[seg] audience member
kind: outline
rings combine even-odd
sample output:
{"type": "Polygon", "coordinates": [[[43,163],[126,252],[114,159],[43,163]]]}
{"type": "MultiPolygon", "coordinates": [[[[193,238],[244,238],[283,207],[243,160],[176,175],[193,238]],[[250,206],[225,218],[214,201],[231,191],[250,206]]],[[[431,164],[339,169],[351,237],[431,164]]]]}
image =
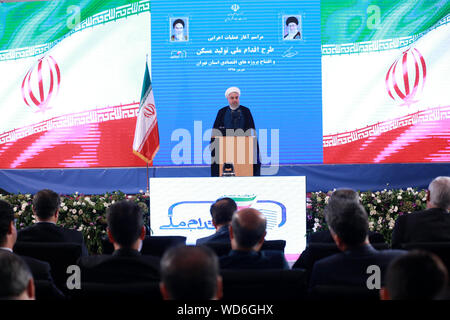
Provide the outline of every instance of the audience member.
{"type": "Polygon", "coordinates": [[[232,249],[228,255],[220,257],[219,261],[221,269],[290,269],[282,251],[268,250],[260,250],[263,244],[266,233],[266,219],[262,213],[253,208],[246,208],[238,211],[233,215],[232,222],[230,228],[230,237],[232,249]]]}
{"type": "Polygon", "coordinates": [[[425,210],[399,216],[396,220],[392,235],[392,248],[401,248],[401,244],[416,242],[441,242],[450,241],[450,216],[449,212],[450,206],[450,177],[442,176],[434,179],[429,185],[427,193],[427,209],[425,210]]]}
{"type": "Polygon", "coordinates": [[[130,201],[123,200],[115,203],[108,208],[107,213],[107,232],[109,239],[113,244],[114,248],[112,255],[102,255],[82,257],[77,261],[81,269],[82,281],[104,283],[145,282],[159,281],[159,267],[160,259],[149,255],[141,255],[140,251],[142,246],[142,241],[145,237],[145,229],[142,211],[138,204],[130,201]]]}
{"type": "Polygon", "coordinates": [[[196,243],[198,245],[204,244],[210,242],[230,242],[229,230],[229,226],[231,222],[233,214],[237,209],[236,203],[233,199],[225,197],[218,199],[215,203],[211,205],[210,210],[211,215],[212,219],[212,223],[216,230],[216,232],[210,236],[198,239],[196,243]]]}
{"type": "Polygon", "coordinates": [[[418,250],[414,250],[396,259],[390,264],[386,273],[385,285],[380,291],[380,298],[383,300],[431,300],[436,298],[443,294],[447,286],[448,280],[448,274],[445,266],[439,257],[432,253],[418,250]]]}
{"type": "Polygon", "coordinates": [[[222,279],[219,273],[219,266],[218,259],[215,253],[207,247],[201,246],[179,246],[168,249],[163,256],[161,260],[161,277],[160,288],[162,296],[166,300],[219,300],[222,296],[222,279]]]}
{"type": "Polygon", "coordinates": [[[10,252],[1,249],[0,254],[0,299],[15,300],[35,300],[35,294],[34,281],[31,273],[25,262],[18,256],[10,252]]]}
{"type": "Polygon", "coordinates": [[[341,200],[337,201],[330,201],[325,210],[325,217],[332,236],[337,246],[342,252],[330,256],[317,261],[313,267],[310,282],[310,289],[317,285],[340,285],[366,287],[368,277],[367,268],[372,265],[380,267],[381,277],[380,282],[383,283],[384,277],[384,273],[388,265],[392,260],[405,252],[401,250],[387,250],[377,251],[370,244],[368,238],[368,217],[367,213],[362,205],[350,200],[341,200]]]}
{"type": "MultiPolygon", "coordinates": [[[[334,191],[330,197],[328,201],[339,200],[352,200],[356,202],[356,203],[360,203],[359,194],[355,190],[348,188],[341,188],[334,191]]],[[[307,243],[335,243],[328,229],[324,231],[320,231],[311,233],[307,236],[307,243]]],[[[369,231],[369,239],[370,243],[384,243],[385,239],[383,235],[378,232],[369,231]]]]}
{"type": "Polygon", "coordinates": [[[58,194],[53,191],[48,189],[44,189],[36,193],[33,199],[32,209],[37,222],[33,225],[18,231],[18,237],[17,241],[34,242],[52,242],[79,243],[82,247],[82,255],[87,257],[88,253],[84,240],[83,234],[79,231],[66,228],[56,225],[58,220],[60,204],[60,198],[58,194]]]}
{"type": "MultiPolygon", "coordinates": [[[[17,238],[17,233],[13,210],[10,204],[4,200],[0,200],[0,252],[7,251],[13,253],[13,248],[17,238]]],[[[51,267],[47,262],[25,256],[20,256],[28,266],[35,280],[44,280],[48,282],[51,288],[51,293],[54,298],[63,298],[64,296],[62,292],[55,286],[54,281],[51,275],[51,267]]]]}
{"type": "MultiPolygon", "coordinates": [[[[310,273],[316,258],[313,251],[308,247],[310,243],[335,243],[331,235],[329,230],[325,230],[311,233],[307,237],[307,246],[293,265],[292,268],[296,268],[305,269],[310,273]]],[[[359,195],[355,190],[347,188],[341,188],[334,191],[330,197],[328,203],[338,201],[353,201],[360,204],[359,195]]],[[[383,235],[377,232],[369,231],[369,243],[384,243],[385,239],[383,235]]]]}

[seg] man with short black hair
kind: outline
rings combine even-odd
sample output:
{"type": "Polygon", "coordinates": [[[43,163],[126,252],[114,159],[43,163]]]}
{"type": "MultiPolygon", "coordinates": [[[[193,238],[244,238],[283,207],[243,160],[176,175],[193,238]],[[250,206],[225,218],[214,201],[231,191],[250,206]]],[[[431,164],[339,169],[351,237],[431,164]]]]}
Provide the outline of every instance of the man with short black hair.
{"type": "Polygon", "coordinates": [[[123,200],[111,205],[107,210],[107,232],[109,240],[113,243],[114,251],[112,255],[102,255],[82,257],[78,260],[78,264],[81,268],[82,281],[103,283],[155,282],[153,281],[159,281],[159,258],[148,255],[141,255],[140,251],[142,246],[142,242],[145,237],[145,228],[143,218],[142,210],[139,205],[131,201],[123,200]]]}
{"type": "Polygon", "coordinates": [[[166,300],[219,300],[222,296],[222,279],[219,273],[219,265],[217,255],[210,249],[203,246],[179,246],[168,249],[161,260],[161,277],[160,288],[162,296],[166,300]]]}
{"type": "Polygon", "coordinates": [[[0,299],[17,300],[35,300],[35,294],[34,281],[31,273],[25,262],[18,256],[10,252],[2,250],[0,253],[0,299]]]}
{"type": "MultiPolygon", "coordinates": [[[[16,230],[14,214],[12,206],[7,202],[3,200],[0,200],[0,252],[8,252],[13,253],[13,249],[17,238],[17,230],[16,230]]],[[[25,256],[21,256],[30,269],[35,280],[42,280],[49,284],[49,295],[56,299],[63,299],[64,297],[63,293],[57,288],[51,275],[51,268],[48,262],[43,261],[25,256]]]]}
{"type": "Polygon", "coordinates": [[[450,241],[450,177],[446,176],[441,176],[434,179],[429,185],[427,193],[427,209],[425,210],[402,215],[397,217],[392,234],[392,248],[401,248],[402,244],[417,242],[446,242],[450,241]]]}
{"type": "Polygon", "coordinates": [[[223,269],[290,269],[282,251],[270,250],[260,250],[264,242],[266,231],[266,219],[261,212],[253,208],[246,208],[238,211],[233,215],[232,222],[230,228],[230,236],[232,249],[228,255],[220,257],[220,267],[223,269]]]}
{"type": "Polygon", "coordinates": [[[371,246],[368,239],[368,217],[367,213],[362,205],[351,200],[330,201],[325,210],[325,217],[331,234],[338,248],[341,252],[319,260],[313,266],[310,282],[310,289],[317,285],[340,285],[349,286],[366,287],[368,278],[367,267],[374,265],[380,268],[381,285],[383,283],[385,270],[391,261],[405,252],[401,250],[386,250],[378,251],[371,246]]]}
{"type": "Polygon", "coordinates": [[[213,203],[210,208],[210,211],[212,219],[212,223],[216,230],[214,234],[207,237],[197,239],[196,245],[204,244],[211,242],[230,242],[229,230],[229,226],[231,222],[233,214],[237,209],[236,203],[233,199],[226,197],[218,199],[215,203],[213,203]]]}
{"type": "Polygon", "coordinates": [[[18,237],[17,241],[32,242],[47,242],[70,243],[77,243],[81,245],[82,251],[82,256],[87,256],[88,254],[83,235],[80,231],[65,228],[57,225],[59,215],[60,203],[60,198],[58,194],[53,191],[48,189],[44,189],[39,191],[34,195],[32,209],[36,219],[36,223],[33,225],[18,231],[18,237]]]}
{"type": "Polygon", "coordinates": [[[386,275],[385,287],[380,290],[380,298],[383,300],[433,300],[443,294],[447,286],[448,280],[448,273],[444,264],[440,258],[434,254],[429,252],[418,250],[413,250],[394,260],[389,266],[386,275]]]}

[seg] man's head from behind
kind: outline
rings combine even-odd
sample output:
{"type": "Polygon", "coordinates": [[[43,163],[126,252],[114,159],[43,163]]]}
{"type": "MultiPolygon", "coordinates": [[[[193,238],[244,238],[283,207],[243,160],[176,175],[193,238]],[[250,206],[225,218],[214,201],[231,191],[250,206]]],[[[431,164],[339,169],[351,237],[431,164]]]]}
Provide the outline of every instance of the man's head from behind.
{"type": "Polygon", "coordinates": [[[145,237],[145,230],[142,211],[138,204],[127,200],[123,200],[115,203],[110,206],[107,211],[107,230],[109,239],[114,245],[115,250],[122,248],[132,248],[138,250],[141,244],[141,242],[145,237]]]}
{"type": "Polygon", "coordinates": [[[359,203],[359,196],[357,192],[355,190],[347,188],[338,188],[340,189],[336,189],[332,194],[330,198],[330,200],[352,200],[359,203]]]}
{"type": "Polygon", "coordinates": [[[386,274],[385,285],[380,292],[381,298],[385,300],[430,300],[435,298],[444,291],[447,286],[448,278],[447,269],[439,257],[434,254],[427,252],[418,250],[414,250],[395,259],[389,266],[386,274]]]}
{"type": "Polygon", "coordinates": [[[0,254],[0,299],[21,300],[31,300],[35,299],[34,281],[31,273],[25,262],[18,256],[10,252],[1,249],[0,254]]]}
{"type": "Polygon", "coordinates": [[[220,299],[222,296],[222,279],[219,274],[219,264],[217,256],[211,249],[201,246],[179,246],[168,249],[163,256],[161,260],[161,280],[160,287],[163,298],[167,300],[207,300],[220,299]]]}
{"type": "Polygon", "coordinates": [[[4,200],[0,200],[0,246],[12,248],[15,242],[17,237],[17,233],[15,229],[14,222],[14,215],[13,210],[10,204],[4,200]]]}
{"type": "Polygon", "coordinates": [[[233,215],[230,231],[230,236],[232,248],[234,250],[244,250],[248,251],[251,250],[258,251],[261,247],[264,241],[264,238],[266,234],[266,218],[261,212],[253,208],[246,208],[238,211],[233,215]]]}
{"type": "Polygon", "coordinates": [[[39,221],[51,221],[56,222],[60,204],[60,198],[58,194],[53,191],[48,189],[38,191],[33,198],[33,206],[32,204],[33,211],[39,221]]]}
{"type": "Polygon", "coordinates": [[[429,208],[441,208],[446,210],[450,210],[450,177],[445,176],[441,176],[434,179],[430,184],[428,188],[428,194],[427,198],[428,200],[427,204],[429,208]]]}
{"type": "Polygon", "coordinates": [[[237,209],[237,204],[233,199],[225,197],[226,198],[221,198],[211,205],[210,210],[213,225],[217,228],[221,226],[230,224],[232,219],[233,214],[237,209]]]}
{"type": "Polygon", "coordinates": [[[325,209],[325,218],[333,238],[340,249],[344,251],[349,248],[358,246],[368,241],[368,217],[367,213],[362,205],[352,200],[333,200],[335,201],[330,201],[325,209]]]}

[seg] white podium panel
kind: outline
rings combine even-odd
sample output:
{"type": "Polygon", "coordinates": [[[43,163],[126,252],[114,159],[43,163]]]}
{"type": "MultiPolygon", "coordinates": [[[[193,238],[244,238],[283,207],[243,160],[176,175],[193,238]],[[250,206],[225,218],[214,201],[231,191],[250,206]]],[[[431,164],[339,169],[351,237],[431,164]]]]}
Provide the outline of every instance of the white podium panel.
{"type": "Polygon", "coordinates": [[[267,231],[266,240],[286,240],[285,254],[300,254],[306,246],[306,180],[304,176],[294,177],[217,177],[195,178],[150,178],[150,224],[154,235],[178,235],[187,237],[187,244],[195,244],[196,239],[213,234],[215,230],[211,222],[210,205],[220,197],[231,197],[237,202],[238,208],[252,207],[262,212],[267,217],[267,231]]]}

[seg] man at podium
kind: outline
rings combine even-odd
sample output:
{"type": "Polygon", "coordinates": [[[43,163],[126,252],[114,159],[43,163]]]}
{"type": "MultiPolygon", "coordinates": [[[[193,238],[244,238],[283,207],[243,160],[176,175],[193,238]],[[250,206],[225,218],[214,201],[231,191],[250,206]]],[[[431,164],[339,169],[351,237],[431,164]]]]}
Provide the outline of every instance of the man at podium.
{"type": "MultiPolygon", "coordinates": [[[[241,129],[245,132],[251,128],[255,133],[255,125],[250,109],[244,106],[240,105],[240,89],[236,87],[230,87],[225,91],[225,96],[228,101],[228,105],[220,109],[217,114],[213,127],[213,131],[220,132],[222,136],[227,136],[227,129],[232,129],[234,130],[241,129]]],[[[257,162],[253,166],[253,176],[260,176],[260,166],[258,146],[256,142],[257,152],[257,162]]],[[[212,161],[211,166],[211,176],[219,176],[220,169],[219,164],[212,161]]],[[[215,149],[212,149],[211,155],[213,160],[215,156],[215,149]]],[[[211,140],[213,141],[213,136],[211,140]]]]}

